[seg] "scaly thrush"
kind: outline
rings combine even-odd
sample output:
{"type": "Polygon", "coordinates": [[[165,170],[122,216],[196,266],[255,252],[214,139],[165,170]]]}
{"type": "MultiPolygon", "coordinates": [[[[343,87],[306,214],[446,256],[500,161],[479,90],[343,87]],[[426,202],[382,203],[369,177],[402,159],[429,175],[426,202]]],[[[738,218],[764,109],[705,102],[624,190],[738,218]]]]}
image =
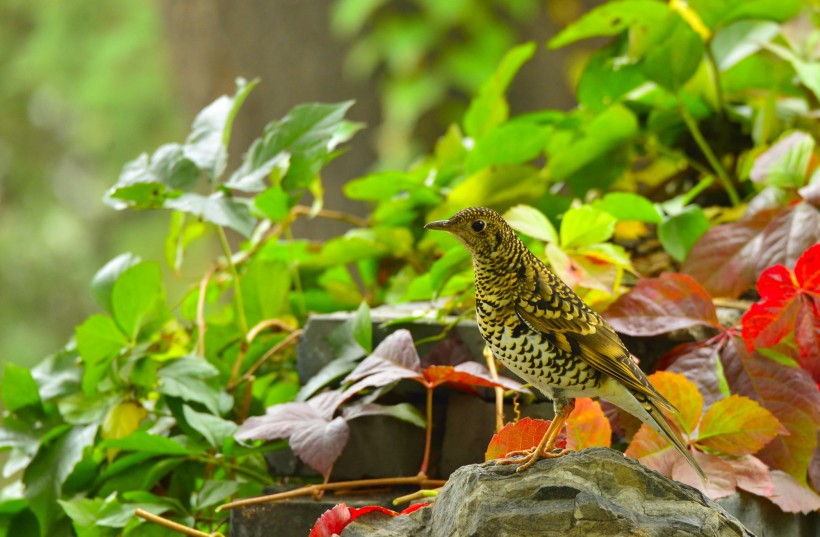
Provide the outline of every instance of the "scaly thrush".
{"type": "Polygon", "coordinates": [[[554,452],[556,438],[574,406],[574,397],[600,397],[629,412],[670,441],[703,479],[705,474],[660,409],[677,416],[677,410],[651,385],[611,326],[579,297],[521,242],[513,230],[499,214],[488,208],[467,208],[447,220],[428,223],[424,228],[447,231],[460,239],[472,254],[475,276],[477,322],[481,333],[495,356],[511,370],[537,388],[553,401],[555,417],[535,450],[526,450],[524,459],[504,459],[501,463],[523,462],[516,470],[523,471],[540,458],[561,456],[567,451],[554,452]]]}

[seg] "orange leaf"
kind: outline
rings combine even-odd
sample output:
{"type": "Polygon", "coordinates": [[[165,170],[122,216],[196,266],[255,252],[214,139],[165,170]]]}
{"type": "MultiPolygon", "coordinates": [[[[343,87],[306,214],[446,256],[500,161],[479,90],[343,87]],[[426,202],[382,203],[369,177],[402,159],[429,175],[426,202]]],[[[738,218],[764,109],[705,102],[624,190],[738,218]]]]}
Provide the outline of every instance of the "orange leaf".
{"type": "Polygon", "coordinates": [[[786,432],[778,420],[767,410],[751,399],[737,394],[715,402],[703,416],[697,441],[698,445],[716,451],[735,456],[741,456],[756,453],[772,440],[780,432],[786,432]]]}
{"type": "Polygon", "coordinates": [[[672,473],[672,469],[677,461],[684,458],[667,440],[645,424],[642,424],[640,428],[625,451],[625,456],[639,459],[642,464],[666,476],[671,477],[672,473]]]}
{"type": "Polygon", "coordinates": [[[612,433],[611,426],[599,403],[588,398],[579,398],[575,400],[575,406],[566,423],[567,447],[573,450],[579,450],[592,447],[610,447],[612,433]]]}
{"type": "Polygon", "coordinates": [[[657,391],[667,399],[680,412],[682,425],[688,436],[695,429],[702,416],[704,400],[696,385],[681,374],[662,371],[651,374],[648,378],[657,391]]]}
{"type": "MultiPolygon", "coordinates": [[[[489,444],[485,456],[485,461],[502,458],[512,451],[525,450],[535,447],[544,436],[551,422],[550,420],[533,419],[526,417],[518,421],[506,424],[499,432],[494,435],[489,444]]],[[[565,448],[567,443],[566,436],[563,432],[559,435],[556,447],[565,448]]]]}

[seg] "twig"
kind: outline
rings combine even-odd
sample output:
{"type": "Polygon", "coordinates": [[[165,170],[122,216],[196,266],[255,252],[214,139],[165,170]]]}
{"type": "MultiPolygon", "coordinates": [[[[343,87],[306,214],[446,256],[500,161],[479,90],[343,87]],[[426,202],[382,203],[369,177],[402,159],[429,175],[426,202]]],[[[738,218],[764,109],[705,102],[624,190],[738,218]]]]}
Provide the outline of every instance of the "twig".
{"type": "Polygon", "coordinates": [[[246,340],[248,343],[252,343],[255,338],[264,330],[272,328],[287,332],[292,332],[296,330],[294,327],[278,319],[267,319],[260,322],[252,328],[250,330],[247,335],[246,340]]]}
{"type": "Polygon", "coordinates": [[[215,226],[219,241],[226,259],[227,265],[231,273],[233,282],[235,303],[236,305],[238,320],[242,334],[248,334],[248,326],[244,306],[244,300],[242,296],[241,286],[238,272],[232,258],[232,252],[223,228],[220,226],[215,226]]]}
{"type": "Polygon", "coordinates": [[[427,474],[431,448],[432,432],[433,423],[432,418],[433,396],[433,386],[425,383],[426,389],[426,419],[425,446],[423,459],[419,473],[419,476],[426,476],[427,474]]]}
{"type": "Polygon", "coordinates": [[[205,356],[205,333],[207,329],[207,325],[204,314],[207,290],[211,278],[218,267],[212,266],[206,273],[200,282],[199,287],[199,295],[197,301],[196,322],[198,330],[197,344],[196,348],[198,356],[205,356]]]}
{"type": "Polygon", "coordinates": [[[727,298],[723,297],[715,297],[711,300],[715,306],[741,310],[748,310],[754,302],[744,300],[727,298]]]}
{"type": "Polygon", "coordinates": [[[368,227],[369,222],[366,220],[354,215],[338,211],[326,209],[320,209],[316,211],[311,207],[301,205],[293,206],[292,213],[296,216],[309,216],[313,215],[324,218],[341,221],[359,227],[368,227]]]}
{"type": "Polygon", "coordinates": [[[242,507],[302,496],[310,496],[322,491],[328,491],[352,488],[375,487],[389,485],[416,485],[423,488],[440,487],[445,484],[447,480],[435,480],[420,476],[400,477],[369,479],[310,485],[289,491],[231,502],[218,507],[216,512],[242,507]]]}
{"type": "Polygon", "coordinates": [[[193,537],[222,537],[222,533],[207,533],[197,530],[143,510],[139,508],[135,510],[135,516],[142,518],[148,521],[165,527],[179,533],[193,537]]]}
{"type": "Polygon", "coordinates": [[[292,332],[276,345],[270,349],[251,366],[238,380],[230,382],[228,386],[228,390],[232,390],[237,386],[250,379],[251,376],[266,362],[273,356],[288,346],[294,344],[301,335],[303,331],[301,329],[297,329],[292,332]]]}
{"type": "MultiPolygon", "coordinates": [[[[495,429],[496,433],[500,431],[504,424],[504,413],[503,402],[504,392],[501,386],[494,387],[496,412],[496,424],[495,429]]],[[[484,345],[483,354],[492,378],[497,383],[499,379],[494,356],[488,345],[484,345]]]]}

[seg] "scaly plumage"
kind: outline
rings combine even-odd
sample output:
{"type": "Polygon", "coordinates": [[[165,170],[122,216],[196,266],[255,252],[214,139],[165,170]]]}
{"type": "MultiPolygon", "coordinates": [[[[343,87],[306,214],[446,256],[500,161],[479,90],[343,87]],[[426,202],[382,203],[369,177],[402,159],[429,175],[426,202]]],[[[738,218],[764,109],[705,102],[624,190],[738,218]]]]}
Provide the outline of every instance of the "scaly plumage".
{"type": "MultiPolygon", "coordinates": [[[[510,369],[540,390],[553,401],[556,416],[537,448],[529,453],[517,470],[522,471],[542,457],[560,456],[565,452],[553,453],[556,438],[573,407],[575,397],[600,397],[636,416],[670,441],[705,480],[704,473],[662,411],[677,415],[677,410],[651,385],[613,329],[541,261],[530,252],[499,214],[488,208],[469,208],[459,212],[448,220],[429,223],[425,228],[447,231],[461,240],[472,254],[475,272],[477,321],[482,335],[495,356],[510,369]]],[[[522,461],[509,459],[502,463],[522,461]]]]}

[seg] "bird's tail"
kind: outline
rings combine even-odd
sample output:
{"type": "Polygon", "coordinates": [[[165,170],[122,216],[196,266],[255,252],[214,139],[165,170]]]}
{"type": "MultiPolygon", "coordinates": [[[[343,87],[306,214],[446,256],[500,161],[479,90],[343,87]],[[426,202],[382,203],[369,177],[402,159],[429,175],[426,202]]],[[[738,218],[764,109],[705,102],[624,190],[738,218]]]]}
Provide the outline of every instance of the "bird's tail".
{"type": "MultiPolygon", "coordinates": [[[[661,406],[656,401],[644,396],[645,400],[640,402],[656,426],[652,428],[660,433],[668,439],[672,444],[684,457],[701,478],[704,482],[708,480],[707,476],[685,444],[678,433],[669,422],[661,410],[661,406]]],[[[671,404],[668,408],[678,414],[677,410],[671,404]]],[[[665,409],[667,405],[663,405],[665,409]]],[[[650,427],[653,424],[649,423],[650,427]]]]}

